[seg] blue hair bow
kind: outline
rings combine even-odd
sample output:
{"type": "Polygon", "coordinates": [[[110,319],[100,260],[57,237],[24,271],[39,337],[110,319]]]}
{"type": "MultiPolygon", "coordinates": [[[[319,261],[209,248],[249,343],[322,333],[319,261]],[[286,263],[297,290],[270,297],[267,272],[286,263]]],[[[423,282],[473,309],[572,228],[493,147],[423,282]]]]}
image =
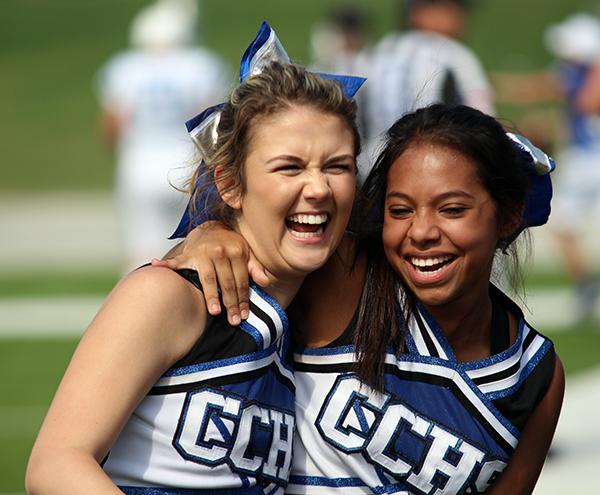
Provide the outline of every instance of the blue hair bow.
{"type": "Polygon", "coordinates": [[[522,224],[515,234],[515,236],[525,228],[544,225],[547,221],[551,212],[552,184],[549,174],[555,170],[556,166],[554,160],[540,149],[535,146],[526,138],[520,135],[511,133],[507,133],[507,135],[527,163],[529,168],[531,184],[531,187],[526,196],[522,224]]]}
{"type": "MultiPolygon", "coordinates": [[[[292,62],[275,33],[268,23],[263,21],[256,36],[245,51],[240,62],[240,83],[244,82],[249,78],[260,73],[273,62],[288,64],[292,62]]],[[[209,108],[188,121],[185,125],[202,158],[207,157],[216,143],[220,112],[224,104],[220,104],[209,108]]],[[[185,237],[189,231],[208,220],[213,219],[201,205],[211,204],[219,200],[216,188],[213,184],[205,190],[201,197],[196,198],[196,208],[193,214],[192,198],[188,204],[176,230],[169,238],[172,239],[185,237]]],[[[344,75],[318,73],[319,77],[334,79],[340,82],[346,97],[352,98],[366,80],[366,78],[344,75]]],[[[202,175],[200,173],[193,188],[195,192],[202,184],[202,175]]],[[[199,166],[203,168],[203,160],[199,166]]]]}

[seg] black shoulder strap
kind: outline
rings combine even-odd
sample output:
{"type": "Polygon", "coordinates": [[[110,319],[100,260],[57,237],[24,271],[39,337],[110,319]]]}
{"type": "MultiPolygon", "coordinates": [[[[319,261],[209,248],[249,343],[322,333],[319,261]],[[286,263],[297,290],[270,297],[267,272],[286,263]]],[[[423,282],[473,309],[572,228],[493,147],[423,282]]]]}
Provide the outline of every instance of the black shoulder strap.
{"type": "Polygon", "coordinates": [[[186,269],[180,269],[175,271],[181,276],[187,280],[201,291],[202,291],[202,286],[198,274],[196,270],[186,269]]]}

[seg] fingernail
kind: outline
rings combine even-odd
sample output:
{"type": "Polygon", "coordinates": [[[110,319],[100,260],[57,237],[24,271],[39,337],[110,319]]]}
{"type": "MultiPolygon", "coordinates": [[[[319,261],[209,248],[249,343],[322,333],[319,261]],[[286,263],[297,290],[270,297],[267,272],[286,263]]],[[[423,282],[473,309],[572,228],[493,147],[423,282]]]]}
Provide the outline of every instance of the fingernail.
{"type": "Polygon", "coordinates": [[[243,319],[247,319],[249,315],[249,311],[246,309],[242,309],[241,312],[241,318],[243,319]]]}
{"type": "Polygon", "coordinates": [[[232,323],[235,325],[239,325],[241,323],[241,319],[239,315],[233,315],[232,318],[232,323]]]}
{"type": "Polygon", "coordinates": [[[220,308],[218,304],[214,303],[210,305],[210,309],[211,313],[219,313],[220,308]]]}

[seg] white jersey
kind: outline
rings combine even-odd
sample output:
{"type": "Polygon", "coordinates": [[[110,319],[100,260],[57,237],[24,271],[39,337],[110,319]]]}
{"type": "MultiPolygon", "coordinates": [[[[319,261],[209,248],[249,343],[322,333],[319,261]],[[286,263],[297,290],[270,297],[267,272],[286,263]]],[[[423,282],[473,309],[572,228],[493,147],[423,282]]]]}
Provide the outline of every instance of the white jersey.
{"type": "Polygon", "coordinates": [[[198,343],[187,356],[164,374],[138,406],[119,435],[103,465],[105,471],[124,493],[135,495],[170,495],[232,493],[248,495],[281,495],[287,483],[292,459],[292,444],[294,433],[294,376],[286,357],[289,344],[289,331],[286,315],[276,301],[254,285],[250,294],[250,317],[238,327],[229,326],[224,315],[212,319],[198,343]]]}
{"type": "MultiPolygon", "coordinates": [[[[295,445],[292,473],[286,493],[297,495],[341,494],[346,495],[379,493],[457,495],[483,493],[505,467],[518,441],[521,431],[530,415],[545,394],[553,374],[555,356],[552,343],[521,320],[516,341],[486,359],[472,362],[458,362],[443,333],[423,310],[410,322],[410,331],[406,338],[407,352],[400,355],[387,351],[384,374],[384,391],[377,392],[362,383],[352,371],[355,361],[352,326],[332,345],[324,348],[301,349],[295,355],[297,437],[295,445]]],[[[502,306],[520,312],[505,296],[496,291],[495,296],[502,306]]],[[[508,338],[508,322],[506,318],[504,335],[508,338]]]]}
{"type": "Polygon", "coordinates": [[[166,239],[172,232],[185,205],[185,197],[172,186],[182,187],[192,172],[190,165],[194,149],[185,128],[185,122],[204,108],[219,102],[229,90],[231,84],[226,67],[219,57],[203,48],[187,48],[161,52],[132,50],[113,57],[100,71],[98,79],[101,104],[104,110],[117,117],[120,131],[117,147],[116,189],[124,246],[130,264],[138,265],[151,257],[163,255],[169,246],[166,239]]]}
{"type": "Polygon", "coordinates": [[[489,114],[493,114],[492,91],[483,69],[475,55],[465,46],[457,41],[435,33],[415,30],[397,34],[390,34],[378,43],[374,51],[370,78],[366,86],[368,94],[368,130],[373,138],[378,137],[403,115],[422,107],[437,103],[461,103],[478,109],[489,114]]]}

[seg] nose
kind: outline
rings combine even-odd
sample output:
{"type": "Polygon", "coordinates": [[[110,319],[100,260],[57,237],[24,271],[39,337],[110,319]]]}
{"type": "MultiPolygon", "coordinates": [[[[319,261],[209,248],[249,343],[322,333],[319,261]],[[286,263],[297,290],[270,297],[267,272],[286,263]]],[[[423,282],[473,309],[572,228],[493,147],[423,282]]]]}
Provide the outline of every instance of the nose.
{"type": "Polygon", "coordinates": [[[425,247],[437,243],[440,238],[440,229],[435,220],[435,216],[430,212],[424,211],[417,211],[413,217],[407,234],[410,240],[416,245],[420,247],[425,247]]]}
{"type": "Polygon", "coordinates": [[[331,189],[327,175],[319,171],[313,171],[307,176],[304,188],[304,194],[307,199],[317,200],[321,200],[328,197],[331,193],[331,189]]]}

